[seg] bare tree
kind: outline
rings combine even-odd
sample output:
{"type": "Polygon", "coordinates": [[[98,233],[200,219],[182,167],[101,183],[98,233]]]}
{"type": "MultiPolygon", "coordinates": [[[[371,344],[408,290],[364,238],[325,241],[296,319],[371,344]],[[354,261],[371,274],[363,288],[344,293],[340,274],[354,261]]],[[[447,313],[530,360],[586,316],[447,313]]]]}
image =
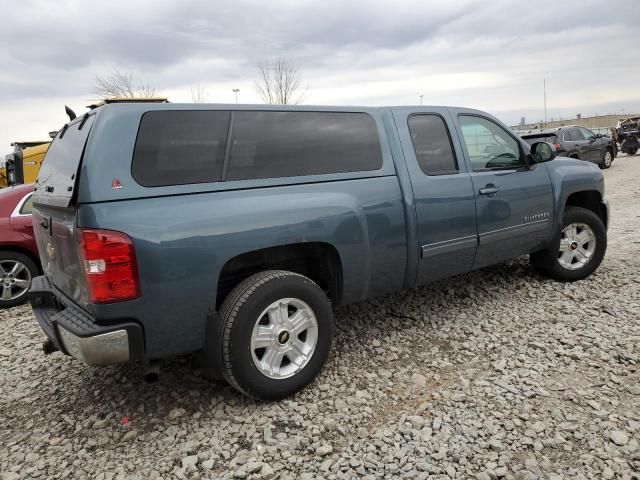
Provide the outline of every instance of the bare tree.
{"type": "Polygon", "coordinates": [[[258,64],[259,78],[255,83],[256,90],[266,104],[300,104],[306,97],[308,92],[309,86],[303,83],[301,74],[298,65],[292,60],[284,58],[278,58],[274,60],[268,59],[258,64]]]}
{"type": "Polygon", "coordinates": [[[156,86],[149,84],[145,84],[135,85],[132,74],[128,72],[122,72],[115,70],[111,73],[104,76],[96,76],[93,86],[93,93],[100,99],[117,97],[122,98],[152,98],[158,96],[158,90],[156,86]]]}
{"type": "Polygon", "coordinates": [[[198,83],[191,87],[191,96],[193,103],[207,103],[209,99],[209,91],[198,83]]]}

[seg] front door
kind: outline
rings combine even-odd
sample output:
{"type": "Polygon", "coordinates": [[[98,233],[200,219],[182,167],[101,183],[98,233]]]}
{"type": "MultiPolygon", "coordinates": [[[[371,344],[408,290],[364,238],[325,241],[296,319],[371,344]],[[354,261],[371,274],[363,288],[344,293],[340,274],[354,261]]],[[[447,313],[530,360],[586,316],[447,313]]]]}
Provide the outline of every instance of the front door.
{"type": "Polygon", "coordinates": [[[417,284],[451,276],[471,270],[477,247],[477,232],[474,190],[459,142],[455,141],[455,128],[447,108],[430,107],[423,111],[407,110],[394,110],[394,116],[400,137],[413,190],[418,231],[420,263],[418,269],[417,284]]]}
{"type": "Polygon", "coordinates": [[[551,236],[553,209],[553,197],[549,174],[545,164],[533,164],[528,167],[525,157],[524,145],[504,127],[492,118],[456,110],[458,123],[471,173],[476,202],[479,244],[473,268],[478,268],[544,248],[551,236]]]}

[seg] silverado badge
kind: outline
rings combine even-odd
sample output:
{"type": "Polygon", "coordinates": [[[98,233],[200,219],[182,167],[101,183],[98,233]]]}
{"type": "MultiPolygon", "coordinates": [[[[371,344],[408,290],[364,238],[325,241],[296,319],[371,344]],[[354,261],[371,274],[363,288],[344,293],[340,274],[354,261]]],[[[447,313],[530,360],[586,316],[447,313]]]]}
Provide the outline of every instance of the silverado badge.
{"type": "Polygon", "coordinates": [[[529,215],[524,217],[525,222],[530,222],[547,219],[550,217],[550,213],[546,212],[540,212],[535,214],[529,215]]]}

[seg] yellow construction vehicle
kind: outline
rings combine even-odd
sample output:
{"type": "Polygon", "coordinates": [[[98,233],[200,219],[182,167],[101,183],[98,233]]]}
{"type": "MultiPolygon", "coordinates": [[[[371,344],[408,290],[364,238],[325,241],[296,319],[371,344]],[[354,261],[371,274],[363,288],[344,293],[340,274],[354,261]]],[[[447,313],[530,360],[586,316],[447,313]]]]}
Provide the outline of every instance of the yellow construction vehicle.
{"type": "Polygon", "coordinates": [[[28,142],[13,142],[14,151],[5,157],[5,172],[7,185],[15,185],[35,182],[40,166],[51,141],[30,141],[28,142]]]}
{"type": "Polygon", "coordinates": [[[8,183],[6,171],[6,159],[0,159],[0,188],[8,187],[8,183]]]}

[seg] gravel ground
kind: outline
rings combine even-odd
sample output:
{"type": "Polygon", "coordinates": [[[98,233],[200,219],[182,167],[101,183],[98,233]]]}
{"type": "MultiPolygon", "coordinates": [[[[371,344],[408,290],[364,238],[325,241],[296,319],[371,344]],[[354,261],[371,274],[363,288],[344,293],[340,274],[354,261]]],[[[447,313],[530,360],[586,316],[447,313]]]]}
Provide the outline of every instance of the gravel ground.
{"type": "Polygon", "coordinates": [[[45,357],[38,350],[42,337],[28,306],[0,312],[0,324],[5,332],[0,342],[0,478],[131,479],[164,478],[334,479],[359,478],[506,478],[527,479],[640,478],[640,240],[640,157],[621,156],[605,174],[612,213],[609,250],[602,266],[589,280],[564,285],[536,276],[522,259],[361,304],[341,308],[337,314],[338,328],[331,359],[317,381],[294,398],[277,403],[257,403],[238,394],[228,386],[204,381],[185,359],[166,361],[158,384],[143,384],[143,366],[128,365],[94,369],[58,354],[45,357]]]}

